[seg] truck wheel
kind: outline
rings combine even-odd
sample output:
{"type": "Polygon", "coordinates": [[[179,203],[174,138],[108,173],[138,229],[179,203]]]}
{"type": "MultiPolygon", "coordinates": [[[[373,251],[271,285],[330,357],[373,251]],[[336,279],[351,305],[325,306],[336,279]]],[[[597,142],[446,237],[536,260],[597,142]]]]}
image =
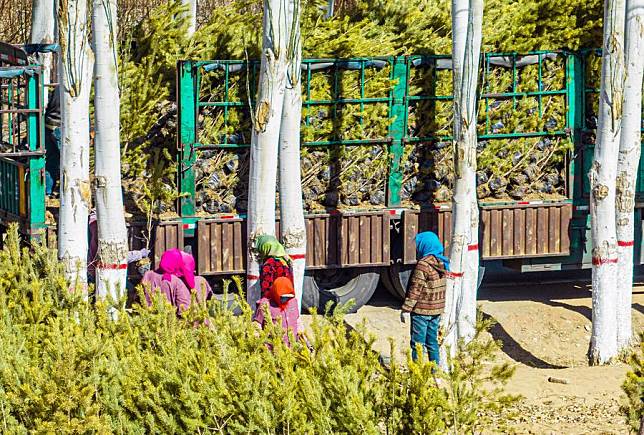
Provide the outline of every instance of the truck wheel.
{"type": "Polygon", "coordinates": [[[400,300],[404,300],[406,292],[407,285],[413,270],[413,266],[407,266],[393,265],[382,271],[381,276],[383,284],[388,291],[394,296],[400,300]]]}
{"type": "Polygon", "coordinates": [[[331,302],[331,309],[340,304],[344,304],[353,299],[353,305],[349,312],[353,313],[368,302],[375,291],[379,281],[379,274],[376,270],[368,269],[360,271],[336,269],[307,272],[304,278],[302,305],[304,313],[311,308],[316,308],[319,313],[323,313],[328,303],[331,302]]]}

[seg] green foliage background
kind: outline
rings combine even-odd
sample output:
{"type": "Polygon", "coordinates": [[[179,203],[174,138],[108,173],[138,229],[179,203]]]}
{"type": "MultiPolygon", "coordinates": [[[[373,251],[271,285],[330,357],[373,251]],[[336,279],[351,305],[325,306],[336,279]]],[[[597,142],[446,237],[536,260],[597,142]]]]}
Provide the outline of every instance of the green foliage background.
{"type": "MultiPolygon", "coordinates": [[[[122,131],[124,146],[123,157],[128,208],[132,211],[161,213],[173,211],[172,202],[176,198],[174,156],[176,144],[176,108],[174,104],[175,65],[178,59],[258,59],[261,30],[261,1],[235,0],[212,10],[210,20],[189,40],[185,38],[186,23],[179,14],[181,7],[177,0],[159,8],[126,35],[121,44],[122,131]],[[155,170],[154,162],[163,163],[164,171],[155,170]]],[[[380,56],[402,54],[448,54],[451,50],[450,2],[422,0],[376,0],[351,2],[340,8],[332,19],[323,19],[325,1],[312,0],[305,3],[302,21],[303,57],[337,57],[380,56]]],[[[600,46],[602,3],[598,0],[577,0],[557,2],[549,0],[514,1],[510,0],[487,1],[484,19],[483,51],[526,51],[540,49],[574,49],[600,46]]],[[[303,178],[311,184],[305,187],[305,198],[309,207],[370,201],[377,204],[381,199],[388,156],[381,147],[337,148],[333,150],[303,151],[303,160],[322,161],[330,168],[336,159],[342,167],[333,169],[336,175],[321,174],[316,166],[303,167],[303,178]],[[369,197],[374,192],[378,193],[378,200],[369,197]],[[329,201],[329,191],[336,196],[329,201]]],[[[245,153],[238,153],[237,159],[242,171],[225,171],[222,166],[231,159],[231,153],[223,151],[206,157],[207,162],[196,171],[202,185],[211,185],[197,201],[209,212],[233,210],[245,201],[243,184],[245,153]],[[217,174],[214,185],[207,180],[217,174]]],[[[341,125],[336,128],[349,136],[382,135],[389,122],[377,106],[363,113],[354,107],[345,107],[341,125]],[[347,125],[355,125],[356,116],[369,120],[368,128],[346,129],[347,125]]],[[[212,113],[201,118],[204,138],[215,138],[248,124],[241,111],[233,115],[229,126],[224,128],[212,113]]],[[[305,140],[328,137],[330,119],[322,112],[319,125],[303,130],[305,140]]],[[[429,148],[416,156],[412,156],[405,175],[407,180],[418,176],[419,164],[437,156],[427,156],[433,151],[429,148]]],[[[569,144],[559,144],[549,171],[542,171],[541,177],[560,173],[562,157],[569,149],[569,144]]],[[[386,72],[379,72],[370,83],[373,91],[383,93],[390,85],[386,72]]],[[[508,148],[512,152],[530,150],[534,144],[528,141],[502,142],[496,148],[508,148]]],[[[449,125],[450,109],[444,106],[438,113],[436,122],[444,127],[449,125]]],[[[422,181],[418,180],[410,190],[427,190],[422,181]]],[[[315,93],[328,94],[328,88],[315,86],[315,93]]],[[[239,98],[245,97],[245,86],[239,86],[239,98]]],[[[552,109],[561,113],[562,102],[557,102],[552,109]]],[[[497,175],[503,175],[511,169],[500,168],[497,175]]],[[[504,159],[491,153],[488,160],[504,159]]],[[[442,153],[438,158],[450,166],[442,153]]],[[[349,94],[353,87],[349,85],[344,87],[349,94]]],[[[498,112],[510,113],[506,106],[498,112]]],[[[449,186],[449,178],[442,181],[449,186]]],[[[412,153],[408,148],[406,158],[412,153]]],[[[505,125],[517,125],[511,121],[505,125]]]]}
{"type": "Polygon", "coordinates": [[[312,350],[299,342],[291,350],[282,343],[282,329],[270,328],[261,332],[250,320],[250,308],[241,301],[242,315],[237,316],[214,299],[204,305],[194,303],[184,318],[179,318],[161,295],[150,309],[135,305],[129,310],[120,309],[118,321],[109,320],[105,303],[85,303],[79,294],[70,293],[55,252],[36,245],[33,251],[20,249],[17,232],[13,227],[0,254],[0,429],[4,434],[33,433],[298,433],[380,433],[385,427],[388,433],[463,433],[481,430],[513,398],[502,393],[500,388],[513,372],[507,365],[492,364],[496,344],[480,334],[451,361],[451,375],[433,371],[428,362],[410,363],[407,371],[393,361],[390,370],[380,364],[378,355],[371,350],[372,340],[360,330],[347,330],[339,313],[329,317],[315,316],[308,335],[312,350]]]}

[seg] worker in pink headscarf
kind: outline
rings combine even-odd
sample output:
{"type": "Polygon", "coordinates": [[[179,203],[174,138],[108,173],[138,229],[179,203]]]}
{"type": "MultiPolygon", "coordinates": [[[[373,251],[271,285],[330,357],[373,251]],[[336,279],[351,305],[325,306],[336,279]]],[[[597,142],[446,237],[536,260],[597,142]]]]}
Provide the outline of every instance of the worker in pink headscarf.
{"type": "Polygon", "coordinates": [[[212,295],[212,290],[209,284],[205,278],[198,275],[194,275],[195,269],[196,269],[195,260],[193,256],[185,251],[181,251],[182,258],[184,265],[185,270],[192,271],[194,279],[194,285],[192,288],[196,293],[196,300],[200,303],[204,302],[212,295]]]}
{"type": "Polygon", "coordinates": [[[148,306],[152,304],[151,296],[152,292],[157,291],[163,294],[171,304],[177,308],[178,313],[182,312],[190,305],[191,297],[190,289],[194,288],[195,283],[193,271],[185,267],[182,254],[180,250],[175,248],[165,251],[161,257],[158,269],[155,271],[149,271],[145,273],[142,280],[142,284],[146,287],[145,292],[146,301],[148,306]]]}
{"type": "Polygon", "coordinates": [[[203,277],[194,275],[195,267],[195,261],[192,255],[175,248],[165,251],[161,258],[157,271],[149,271],[144,274],[142,284],[151,290],[145,292],[147,305],[151,305],[151,291],[155,291],[158,291],[165,295],[169,302],[176,307],[179,314],[189,308],[192,298],[192,292],[196,292],[196,300],[199,302],[205,302],[212,292],[211,288],[207,281],[203,277]]]}

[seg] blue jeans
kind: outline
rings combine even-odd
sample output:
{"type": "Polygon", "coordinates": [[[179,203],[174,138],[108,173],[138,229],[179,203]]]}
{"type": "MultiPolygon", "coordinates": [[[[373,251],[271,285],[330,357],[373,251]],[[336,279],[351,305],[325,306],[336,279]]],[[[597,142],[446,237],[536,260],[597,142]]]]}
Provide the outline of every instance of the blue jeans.
{"type": "Polygon", "coordinates": [[[439,358],[438,332],[440,320],[440,315],[428,316],[430,315],[422,315],[411,313],[411,340],[410,344],[412,349],[412,357],[415,362],[418,357],[416,349],[416,343],[421,346],[425,354],[429,354],[429,360],[438,364],[439,358]]]}

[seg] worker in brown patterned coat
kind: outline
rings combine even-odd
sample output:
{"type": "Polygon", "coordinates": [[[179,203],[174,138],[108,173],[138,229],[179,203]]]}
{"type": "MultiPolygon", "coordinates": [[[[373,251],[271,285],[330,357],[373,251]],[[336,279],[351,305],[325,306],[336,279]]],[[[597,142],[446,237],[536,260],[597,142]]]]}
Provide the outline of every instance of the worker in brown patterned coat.
{"type": "Polygon", "coordinates": [[[449,268],[449,260],[443,255],[444,249],[437,235],[430,231],[419,233],[416,237],[417,256],[418,260],[410,280],[401,313],[401,322],[406,323],[411,317],[411,337],[412,359],[417,360],[417,346],[420,346],[424,353],[428,354],[430,361],[439,362],[439,355],[438,332],[440,320],[440,316],[443,312],[445,307],[446,275],[449,268]]]}

